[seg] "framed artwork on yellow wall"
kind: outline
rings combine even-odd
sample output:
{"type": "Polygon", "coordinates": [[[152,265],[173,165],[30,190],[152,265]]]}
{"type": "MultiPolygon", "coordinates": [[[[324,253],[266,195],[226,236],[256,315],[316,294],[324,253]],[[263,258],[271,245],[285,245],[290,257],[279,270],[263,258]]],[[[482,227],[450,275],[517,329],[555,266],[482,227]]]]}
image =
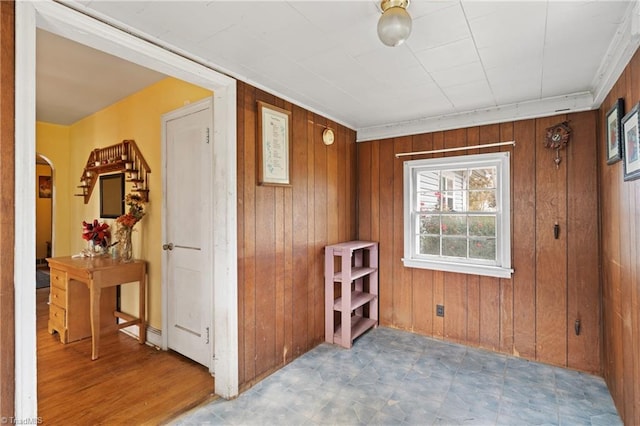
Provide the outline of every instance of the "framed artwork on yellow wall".
{"type": "Polygon", "coordinates": [[[52,183],[51,176],[38,176],[38,194],[39,198],[52,198],[52,183]]]}

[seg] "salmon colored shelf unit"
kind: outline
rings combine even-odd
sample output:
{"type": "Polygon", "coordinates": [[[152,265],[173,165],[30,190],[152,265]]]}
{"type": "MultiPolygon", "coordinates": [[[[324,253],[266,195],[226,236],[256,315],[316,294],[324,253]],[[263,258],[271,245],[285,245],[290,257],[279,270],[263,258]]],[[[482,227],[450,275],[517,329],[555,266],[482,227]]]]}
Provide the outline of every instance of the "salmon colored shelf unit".
{"type": "Polygon", "coordinates": [[[368,330],[378,325],[378,246],[377,242],[359,241],[350,241],[325,247],[325,341],[350,349],[354,340],[368,330]]]}

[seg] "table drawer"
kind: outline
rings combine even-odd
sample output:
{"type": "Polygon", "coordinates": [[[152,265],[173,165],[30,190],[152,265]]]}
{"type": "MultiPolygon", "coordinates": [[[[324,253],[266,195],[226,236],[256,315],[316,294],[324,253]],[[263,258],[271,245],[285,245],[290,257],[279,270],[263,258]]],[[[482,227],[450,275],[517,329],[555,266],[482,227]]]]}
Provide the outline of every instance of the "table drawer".
{"type": "Polygon", "coordinates": [[[66,292],[65,290],[55,286],[50,286],[50,293],[51,299],[50,297],[51,304],[62,308],[66,308],[66,292]]]}
{"type": "Polygon", "coordinates": [[[62,289],[66,289],[66,272],[56,269],[52,268],[51,270],[50,268],[50,283],[52,287],[57,287],[62,289]]]}
{"type": "Polygon", "coordinates": [[[58,332],[66,327],[66,311],[64,308],[51,304],[50,307],[50,314],[49,321],[54,325],[59,326],[58,332]]]}

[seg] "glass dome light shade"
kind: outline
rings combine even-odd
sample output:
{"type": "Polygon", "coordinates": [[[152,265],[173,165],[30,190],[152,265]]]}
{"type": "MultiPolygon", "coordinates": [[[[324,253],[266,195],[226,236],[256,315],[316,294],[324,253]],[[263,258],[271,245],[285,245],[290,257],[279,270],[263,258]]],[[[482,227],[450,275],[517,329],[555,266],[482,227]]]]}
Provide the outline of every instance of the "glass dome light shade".
{"type": "Polygon", "coordinates": [[[412,21],[410,16],[406,10],[402,7],[391,7],[386,9],[380,18],[377,27],[378,35],[383,44],[392,47],[401,45],[410,35],[412,27],[412,21]]]}

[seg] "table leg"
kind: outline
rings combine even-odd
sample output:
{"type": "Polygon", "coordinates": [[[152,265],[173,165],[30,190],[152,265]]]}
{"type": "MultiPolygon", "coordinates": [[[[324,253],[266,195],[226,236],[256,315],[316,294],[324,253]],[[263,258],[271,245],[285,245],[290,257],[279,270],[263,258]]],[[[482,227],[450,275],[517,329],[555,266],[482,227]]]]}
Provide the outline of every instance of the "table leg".
{"type": "Polygon", "coordinates": [[[145,304],[146,298],[145,294],[146,278],[146,267],[143,265],[143,269],[139,283],[139,318],[140,322],[139,329],[139,344],[145,344],[146,340],[146,329],[145,308],[145,304]]]}
{"type": "Polygon", "coordinates": [[[92,360],[96,360],[99,355],[100,327],[100,303],[101,289],[91,284],[90,289],[90,319],[92,339],[92,360]]]}

